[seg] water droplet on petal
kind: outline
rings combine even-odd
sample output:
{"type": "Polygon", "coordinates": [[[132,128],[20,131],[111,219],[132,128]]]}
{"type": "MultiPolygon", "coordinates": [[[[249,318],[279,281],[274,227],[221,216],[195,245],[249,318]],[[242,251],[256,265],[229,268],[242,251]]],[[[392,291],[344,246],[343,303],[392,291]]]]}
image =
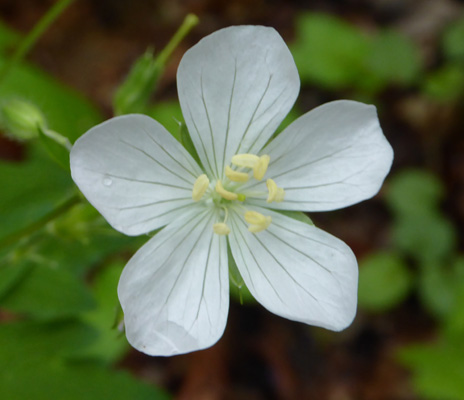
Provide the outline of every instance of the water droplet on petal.
{"type": "Polygon", "coordinates": [[[108,178],[107,176],[106,178],[104,178],[102,182],[103,184],[103,185],[107,186],[111,186],[113,182],[112,179],[108,178]]]}

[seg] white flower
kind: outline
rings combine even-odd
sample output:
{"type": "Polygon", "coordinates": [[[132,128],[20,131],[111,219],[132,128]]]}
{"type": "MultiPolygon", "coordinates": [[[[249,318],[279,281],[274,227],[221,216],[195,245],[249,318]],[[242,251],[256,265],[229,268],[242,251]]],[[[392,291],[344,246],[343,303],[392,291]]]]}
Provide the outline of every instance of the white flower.
{"type": "Polygon", "coordinates": [[[339,331],[350,324],[356,312],[358,271],[355,256],[343,242],[316,227],[290,218],[274,210],[324,211],[342,208],[371,197],[377,193],[392,163],[393,152],[382,133],[374,107],[351,101],[337,101],[323,105],[302,116],[268,144],[270,138],[291,108],[299,92],[299,78],[291,54],[275,29],[255,26],[240,26],[223,29],[203,39],[183,56],[177,74],[179,98],[185,120],[202,166],[157,122],[145,115],[130,115],[113,118],[91,129],[76,142],[71,153],[71,172],[74,180],[87,198],[115,229],[128,235],[139,235],[164,227],[132,257],[122,274],[117,292],[124,312],[127,338],[135,348],[150,355],[172,355],[210,347],[221,337],[225,327],[229,306],[228,245],[246,285],[257,300],[270,311],[286,318],[339,331]]]}

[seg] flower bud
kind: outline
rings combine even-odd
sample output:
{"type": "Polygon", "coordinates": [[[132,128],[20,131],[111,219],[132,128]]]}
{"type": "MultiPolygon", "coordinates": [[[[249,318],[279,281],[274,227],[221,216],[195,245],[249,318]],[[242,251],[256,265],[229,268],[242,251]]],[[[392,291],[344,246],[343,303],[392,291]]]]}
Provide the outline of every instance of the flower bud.
{"type": "Polygon", "coordinates": [[[17,99],[12,99],[2,103],[0,107],[0,123],[5,132],[15,138],[22,140],[27,140],[39,136],[39,127],[43,127],[46,125],[45,118],[39,109],[33,104],[23,100],[17,99]]]}

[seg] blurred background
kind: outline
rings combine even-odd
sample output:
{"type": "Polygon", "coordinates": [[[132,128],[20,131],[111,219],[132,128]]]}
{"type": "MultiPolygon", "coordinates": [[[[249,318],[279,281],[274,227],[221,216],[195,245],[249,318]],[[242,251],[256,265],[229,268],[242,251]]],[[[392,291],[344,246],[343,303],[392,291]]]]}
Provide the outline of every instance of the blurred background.
{"type": "Polygon", "coordinates": [[[0,0],[0,375],[0,398],[7,400],[72,399],[178,399],[455,400],[464,399],[464,52],[464,1],[452,0],[227,0],[81,0],[56,2],[47,0],[0,0]],[[49,140],[55,131],[72,142],[90,127],[118,113],[141,111],[154,117],[176,136],[181,115],[176,92],[176,70],[183,53],[201,38],[221,28],[241,24],[271,25],[281,34],[295,58],[302,83],[300,97],[283,125],[324,102],[344,98],[376,104],[384,133],[396,152],[393,167],[380,193],[372,200],[335,212],[310,214],[316,225],[345,241],[354,250],[360,265],[359,305],[356,320],[346,331],[335,333],[278,318],[251,300],[245,290],[232,289],[231,309],[224,337],[210,349],[172,358],[150,357],[131,349],[120,330],[116,287],[122,267],[147,237],[127,238],[111,229],[92,207],[76,195],[62,148],[49,140]],[[165,64],[152,64],[190,12],[198,16],[200,22],[178,43],[165,64]],[[27,117],[31,114],[47,123],[43,131],[30,133],[27,117]],[[34,36],[29,33],[48,17],[49,28],[34,36]],[[147,93],[135,104],[126,100],[131,91],[147,93]],[[63,7],[52,16],[49,10],[59,4],[63,7]]]}

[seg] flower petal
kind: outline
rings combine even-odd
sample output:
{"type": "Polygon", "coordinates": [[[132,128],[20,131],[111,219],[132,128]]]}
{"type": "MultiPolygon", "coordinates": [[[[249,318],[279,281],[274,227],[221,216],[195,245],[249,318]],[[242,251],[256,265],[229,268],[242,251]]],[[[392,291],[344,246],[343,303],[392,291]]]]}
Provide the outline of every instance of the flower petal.
{"type": "Polygon", "coordinates": [[[232,254],[243,278],[252,295],[269,311],[289,319],[334,330],[344,329],[351,323],[356,313],[358,268],[356,260],[350,248],[340,240],[317,228],[272,211],[256,207],[252,209],[272,218],[272,222],[267,229],[256,234],[250,233],[242,216],[235,212],[231,214],[231,233],[229,237],[232,254]]]}
{"type": "Polygon", "coordinates": [[[253,26],[236,26],[220,30],[204,38],[196,45],[186,52],[179,66],[177,77],[179,97],[184,117],[194,144],[208,175],[222,179],[225,165],[229,164],[232,156],[239,153],[257,153],[271,136],[291,108],[299,92],[299,78],[292,56],[279,34],[272,28],[253,26]]]}
{"type": "MultiPolygon", "coordinates": [[[[261,153],[270,155],[271,160],[266,176],[275,180],[276,184],[285,190],[285,197],[283,203],[271,203],[272,208],[305,211],[324,211],[342,208],[372,197],[377,193],[390,169],[393,158],[393,151],[383,134],[379,124],[375,107],[352,101],[342,100],[325,104],[305,114],[293,123],[264,149],[261,153]]],[[[264,205],[264,200],[258,203],[264,205]]],[[[266,190],[264,186],[259,190],[266,190]]]]}
{"type": "Polygon", "coordinates": [[[224,330],[227,318],[229,299],[227,245],[225,237],[213,234],[214,215],[207,211],[192,210],[180,216],[178,220],[167,226],[137,252],[124,269],[119,283],[118,294],[125,316],[126,335],[132,346],[147,354],[165,356],[190,352],[211,346],[220,338],[224,330]]]}
{"type": "Polygon", "coordinates": [[[136,235],[151,231],[165,225],[174,219],[179,211],[192,205],[192,190],[195,180],[202,172],[188,152],[158,122],[144,115],[126,115],[111,119],[91,129],[77,140],[71,151],[71,173],[74,180],[87,199],[107,220],[114,228],[128,235],[136,235]]]}

